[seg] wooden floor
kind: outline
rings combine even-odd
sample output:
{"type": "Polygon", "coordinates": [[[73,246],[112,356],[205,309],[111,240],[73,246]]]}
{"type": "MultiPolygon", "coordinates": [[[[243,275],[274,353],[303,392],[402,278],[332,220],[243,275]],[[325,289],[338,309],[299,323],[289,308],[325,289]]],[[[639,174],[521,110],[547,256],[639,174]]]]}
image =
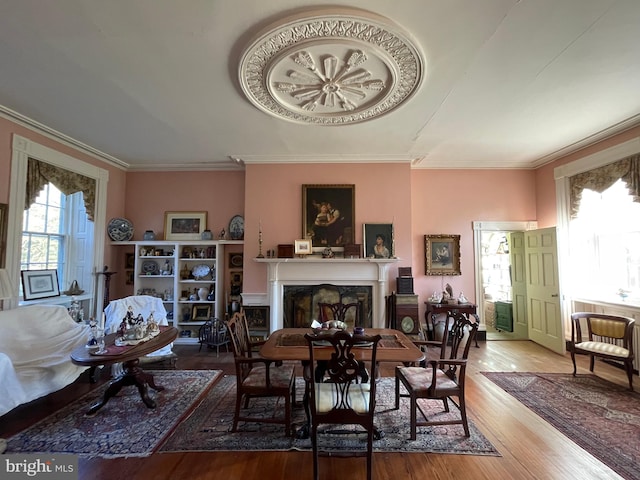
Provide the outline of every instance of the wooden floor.
{"type": "MultiPolygon", "coordinates": [[[[380,480],[413,479],[463,480],[500,479],[614,479],[621,478],[610,469],[587,453],[479,373],[483,371],[519,371],[572,372],[570,356],[562,357],[528,341],[489,341],[472,350],[467,388],[467,401],[469,417],[501,453],[501,457],[421,453],[374,453],[374,478],[380,480]]],[[[312,478],[312,458],[309,452],[213,452],[209,453],[161,453],[145,458],[79,460],[79,479],[131,480],[136,479],[240,479],[281,480],[312,478]]],[[[20,407],[0,418],[0,436],[9,436],[42,418],[95,386],[83,376],[79,381],[61,391],[20,407]]],[[[214,352],[198,352],[198,346],[177,346],[178,369],[222,369],[233,375],[233,360],[231,354],[221,353],[217,359],[214,352]]],[[[320,477],[324,479],[347,478],[353,480],[365,478],[364,458],[321,457],[320,477]]],[[[595,374],[621,385],[626,385],[625,375],[621,369],[597,361],[595,374]]],[[[588,360],[581,356],[578,373],[588,373],[588,360]]],[[[382,375],[392,375],[394,365],[383,365],[382,375]]]]}

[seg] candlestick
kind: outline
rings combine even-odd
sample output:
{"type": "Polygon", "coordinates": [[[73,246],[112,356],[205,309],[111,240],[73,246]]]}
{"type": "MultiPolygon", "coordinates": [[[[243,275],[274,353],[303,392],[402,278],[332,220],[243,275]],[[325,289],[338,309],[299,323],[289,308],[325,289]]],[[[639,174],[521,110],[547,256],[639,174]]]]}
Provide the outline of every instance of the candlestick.
{"type": "Polygon", "coordinates": [[[258,238],[259,244],[259,252],[257,256],[257,258],[264,258],[264,256],[262,253],[262,246],[263,240],[261,224],[261,219],[259,222],[259,240],[258,238]]]}

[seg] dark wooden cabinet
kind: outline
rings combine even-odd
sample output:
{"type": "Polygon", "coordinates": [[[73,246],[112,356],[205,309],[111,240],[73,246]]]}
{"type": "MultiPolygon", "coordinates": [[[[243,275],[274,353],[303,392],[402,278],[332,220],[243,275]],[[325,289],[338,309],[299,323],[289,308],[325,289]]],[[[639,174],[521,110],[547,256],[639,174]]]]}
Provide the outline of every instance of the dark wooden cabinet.
{"type": "Polygon", "coordinates": [[[403,333],[413,335],[418,334],[420,330],[420,325],[418,307],[418,295],[402,294],[398,294],[392,293],[387,299],[387,323],[390,328],[401,330],[403,333]]]}

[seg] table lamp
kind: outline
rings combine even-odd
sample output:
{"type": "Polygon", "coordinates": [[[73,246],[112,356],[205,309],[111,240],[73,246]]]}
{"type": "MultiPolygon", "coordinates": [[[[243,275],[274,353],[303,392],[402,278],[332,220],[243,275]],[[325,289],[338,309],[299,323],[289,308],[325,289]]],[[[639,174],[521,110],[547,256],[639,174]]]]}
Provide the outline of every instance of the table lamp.
{"type": "Polygon", "coordinates": [[[0,269],[0,310],[4,310],[4,300],[7,299],[12,298],[14,294],[14,290],[13,286],[6,269],[0,269]]]}

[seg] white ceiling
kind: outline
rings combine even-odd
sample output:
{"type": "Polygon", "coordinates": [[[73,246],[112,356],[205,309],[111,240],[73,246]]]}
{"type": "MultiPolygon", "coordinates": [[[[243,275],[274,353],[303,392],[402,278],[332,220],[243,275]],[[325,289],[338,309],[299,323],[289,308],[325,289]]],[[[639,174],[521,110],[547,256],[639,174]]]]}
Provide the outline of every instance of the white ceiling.
{"type": "Polygon", "coordinates": [[[118,159],[133,170],[234,167],[234,157],[248,162],[385,161],[411,162],[417,168],[531,168],[599,139],[640,123],[640,0],[331,0],[330,4],[362,8],[389,18],[408,32],[422,51],[427,76],[414,96],[405,104],[382,117],[354,125],[336,126],[300,125],[268,115],[248,102],[238,83],[238,64],[244,48],[259,29],[287,14],[324,3],[296,0],[4,0],[0,1],[0,105],[118,159]]]}

